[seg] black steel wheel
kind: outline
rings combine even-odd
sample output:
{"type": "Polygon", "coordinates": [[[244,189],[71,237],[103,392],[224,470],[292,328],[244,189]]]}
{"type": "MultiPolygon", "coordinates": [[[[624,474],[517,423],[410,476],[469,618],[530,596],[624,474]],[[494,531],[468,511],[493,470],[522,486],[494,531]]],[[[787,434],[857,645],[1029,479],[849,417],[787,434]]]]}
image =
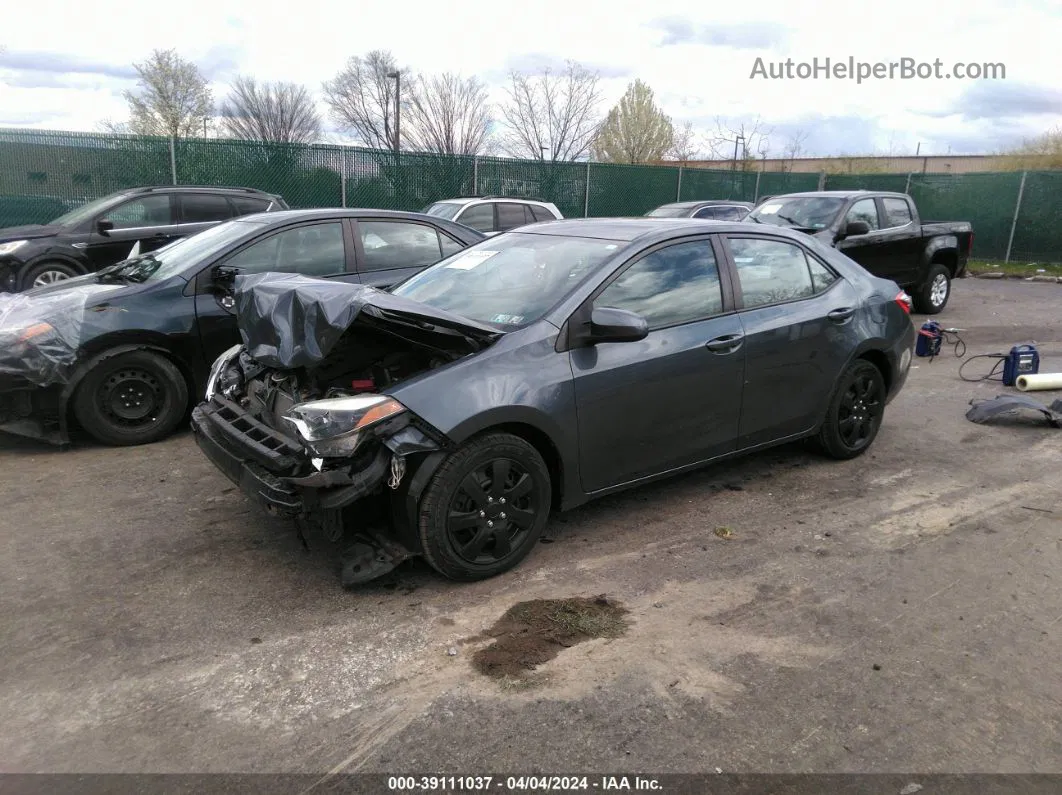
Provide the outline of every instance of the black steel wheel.
{"type": "Polygon", "coordinates": [[[426,560],[442,574],[453,579],[474,580],[494,576],[513,567],[529,553],[545,528],[551,506],[551,487],[548,469],[536,449],[523,439],[509,434],[493,433],[474,439],[456,451],[440,466],[421,501],[420,530],[426,560]]]}
{"type": "Polygon", "coordinates": [[[843,374],[832,400],[818,438],[819,444],[829,456],[839,459],[854,458],[867,450],[875,439],[883,420],[886,394],[885,381],[879,369],[868,360],[856,360],[843,374]]]}
{"type": "Polygon", "coordinates": [[[147,351],[131,351],[101,361],[91,369],[78,387],[74,400],[74,411],[79,423],[92,436],[107,445],[135,445],[153,442],[171,433],[181,421],[188,407],[188,387],[182,374],[172,363],[163,357],[147,351]]]}

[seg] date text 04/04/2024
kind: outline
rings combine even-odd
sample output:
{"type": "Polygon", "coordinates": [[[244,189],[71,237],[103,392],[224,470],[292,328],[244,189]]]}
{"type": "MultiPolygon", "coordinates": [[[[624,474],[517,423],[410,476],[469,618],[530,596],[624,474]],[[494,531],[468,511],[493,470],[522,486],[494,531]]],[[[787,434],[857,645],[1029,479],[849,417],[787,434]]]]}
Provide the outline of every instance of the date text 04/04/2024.
{"type": "Polygon", "coordinates": [[[395,791],[488,791],[494,789],[503,789],[509,791],[562,791],[585,790],[616,791],[659,791],[662,785],[655,779],[636,776],[469,776],[390,776],[388,780],[388,789],[395,791]]]}

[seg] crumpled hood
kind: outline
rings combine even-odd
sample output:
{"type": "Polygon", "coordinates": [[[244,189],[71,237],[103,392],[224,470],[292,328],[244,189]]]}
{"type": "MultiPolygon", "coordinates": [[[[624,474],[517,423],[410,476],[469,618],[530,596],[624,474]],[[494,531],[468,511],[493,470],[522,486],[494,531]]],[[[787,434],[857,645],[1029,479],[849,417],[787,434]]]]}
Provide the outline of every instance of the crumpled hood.
{"type": "Polygon", "coordinates": [[[19,294],[0,293],[0,374],[20,376],[39,386],[67,383],[75,367],[87,313],[102,303],[99,299],[103,294],[122,289],[122,285],[93,284],[80,284],[38,294],[36,290],[19,294]]]}
{"type": "Polygon", "coordinates": [[[29,225],[10,227],[0,229],[0,242],[50,237],[57,235],[61,230],[60,226],[32,224],[34,225],[29,225]]]}
{"type": "Polygon", "coordinates": [[[288,274],[264,273],[237,277],[233,291],[240,333],[248,354],[265,366],[280,369],[309,367],[323,360],[343,335],[361,319],[378,326],[386,326],[398,336],[414,326],[421,337],[425,332],[438,335],[441,341],[465,338],[471,352],[482,349],[503,335],[503,331],[369,286],[288,274]]]}

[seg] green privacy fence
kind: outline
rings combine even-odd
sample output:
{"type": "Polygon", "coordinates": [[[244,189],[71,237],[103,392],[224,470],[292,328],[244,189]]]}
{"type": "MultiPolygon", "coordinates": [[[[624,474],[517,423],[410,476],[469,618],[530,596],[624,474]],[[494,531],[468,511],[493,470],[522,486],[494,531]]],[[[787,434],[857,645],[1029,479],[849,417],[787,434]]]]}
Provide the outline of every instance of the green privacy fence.
{"type": "Polygon", "coordinates": [[[967,220],[974,224],[976,257],[1049,262],[1062,262],[1062,171],[955,174],[829,174],[716,170],[674,166],[643,166],[591,163],[555,163],[498,158],[391,152],[333,145],[293,146],[218,139],[170,139],[103,134],[0,129],[0,226],[47,222],[74,206],[121,189],[141,185],[223,185],[253,187],[282,195],[292,207],[360,206],[418,211],[435,200],[465,195],[489,194],[534,197],[554,202],[566,217],[641,215],[659,205],[677,200],[728,199],[755,201],[765,196],[820,189],[872,189],[911,193],[927,220],[967,220]]]}

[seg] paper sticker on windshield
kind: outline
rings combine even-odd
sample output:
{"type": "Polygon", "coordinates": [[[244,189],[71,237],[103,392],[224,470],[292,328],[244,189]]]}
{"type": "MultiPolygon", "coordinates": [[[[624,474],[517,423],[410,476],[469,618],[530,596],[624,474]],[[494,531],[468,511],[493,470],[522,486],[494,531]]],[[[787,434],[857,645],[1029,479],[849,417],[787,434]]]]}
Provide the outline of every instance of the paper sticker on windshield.
{"type": "Polygon", "coordinates": [[[767,204],[760,208],[758,212],[760,214],[775,214],[781,209],[782,205],[780,204],[767,204]]]}
{"type": "Polygon", "coordinates": [[[492,250],[479,250],[477,251],[467,251],[452,262],[448,263],[445,267],[465,270],[469,270],[476,267],[499,252],[492,250]]]}
{"type": "Polygon", "coordinates": [[[490,322],[498,324],[518,325],[523,320],[523,316],[499,314],[492,317],[490,322]]]}

